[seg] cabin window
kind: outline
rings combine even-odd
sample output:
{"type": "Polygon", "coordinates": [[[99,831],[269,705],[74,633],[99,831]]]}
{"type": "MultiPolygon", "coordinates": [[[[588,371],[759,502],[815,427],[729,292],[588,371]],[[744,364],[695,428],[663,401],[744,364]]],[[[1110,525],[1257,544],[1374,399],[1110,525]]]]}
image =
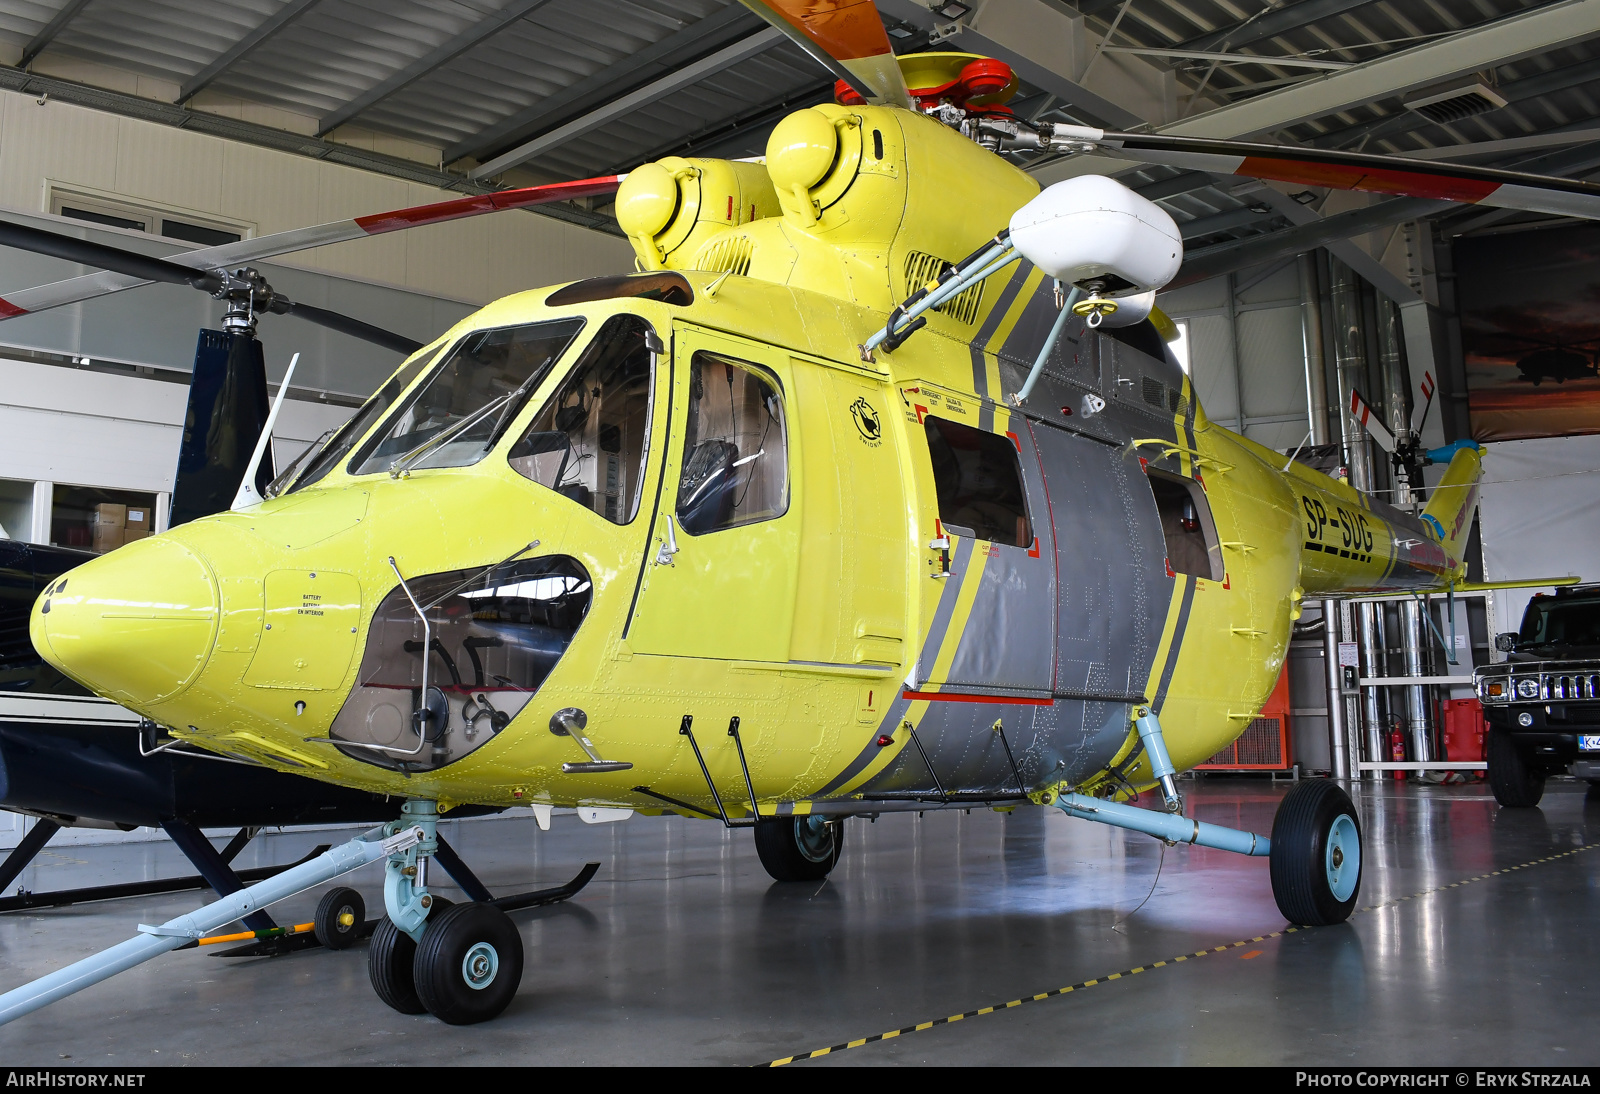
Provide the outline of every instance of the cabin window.
{"type": "Polygon", "coordinates": [[[638,511],[648,447],[653,368],[647,341],[650,325],[639,317],[623,315],[611,318],[574,366],[571,374],[541,410],[508,455],[508,463],[518,473],[574,501],[616,524],[628,524],[638,511]]]}
{"type": "Polygon", "coordinates": [[[287,492],[292,493],[310,486],[325,477],[343,458],[377,421],[385,415],[428,362],[428,356],[419,355],[403,365],[378,391],[373,394],[320,451],[315,454],[298,478],[283,480],[291,483],[287,492]]]}
{"type": "Polygon", "coordinates": [[[357,476],[386,470],[409,455],[422,453],[410,469],[468,466],[479,461],[494,447],[507,427],[583,326],[583,319],[573,318],[541,323],[473,332],[458,342],[425,383],[414,389],[382,428],[369,439],[351,463],[350,473],[357,476]]]}
{"type": "Polygon", "coordinates": [[[1031,547],[1034,540],[1026,504],[1018,448],[1010,438],[930,415],[923,420],[931,458],[941,524],[950,531],[960,535],[1017,547],[1031,547]]]}
{"type": "Polygon", "coordinates": [[[690,361],[690,396],[676,511],[681,530],[697,535],[781,517],[788,509],[786,420],[778,380],[754,366],[719,354],[698,351],[690,361]]]}
{"type": "Polygon", "coordinates": [[[1219,581],[1225,577],[1216,529],[1203,488],[1196,481],[1150,469],[1147,476],[1156,501],[1167,551],[1167,566],[1175,574],[1187,574],[1219,581]]]}
{"type": "Polygon", "coordinates": [[[394,770],[430,770],[457,760],[495,737],[524,709],[563,655],[587,613],[593,591],[588,573],[574,558],[548,556],[477,569],[415,576],[409,582],[411,593],[425,607],[429,624],[425,630],[410,597],[400,586],[391,590],[378,605],[369,628],[357,683],[333,721],[328,737],[348,756],[394,770]]]}

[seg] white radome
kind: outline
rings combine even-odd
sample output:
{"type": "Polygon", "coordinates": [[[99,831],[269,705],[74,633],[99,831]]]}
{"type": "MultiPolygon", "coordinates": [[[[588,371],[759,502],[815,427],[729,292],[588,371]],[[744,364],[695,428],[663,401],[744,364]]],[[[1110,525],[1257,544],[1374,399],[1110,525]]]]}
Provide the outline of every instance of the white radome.
{"type": "Polygon", "coordinates": [[[1182,239],[1172,218],[1162,208],[1108,177],[1087,174],[1052,185],[1015,213],[1010,221],[1010,240],[1019,252],[1049,276],[1065,284],[1080,285],[1102,279],[1115,279],[1104,295],[1114,298],[1142,295],[1161,288],[1176,275],[1183,258],[1182,239]]]}

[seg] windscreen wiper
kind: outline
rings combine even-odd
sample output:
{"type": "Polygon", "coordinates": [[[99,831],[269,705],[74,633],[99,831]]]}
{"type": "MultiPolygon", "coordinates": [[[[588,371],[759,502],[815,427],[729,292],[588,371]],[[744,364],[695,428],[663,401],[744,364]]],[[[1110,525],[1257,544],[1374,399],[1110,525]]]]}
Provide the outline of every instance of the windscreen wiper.
{"type": "MultiPolygon", "coordinates": [[[[553,357],[536,370],[518,387],[490,401],[480,408],[411,449],[391,463],[389,473],[392,480],[407,477],[411,466],[420,459],[479,422],[497,409],[504,408],[508,410],[513,401],[530,390],[543,376],[553,357]]],[[[492,446],[497,440],[505,419],[503,411],[485,443],[486,448],[492,446]]]]}

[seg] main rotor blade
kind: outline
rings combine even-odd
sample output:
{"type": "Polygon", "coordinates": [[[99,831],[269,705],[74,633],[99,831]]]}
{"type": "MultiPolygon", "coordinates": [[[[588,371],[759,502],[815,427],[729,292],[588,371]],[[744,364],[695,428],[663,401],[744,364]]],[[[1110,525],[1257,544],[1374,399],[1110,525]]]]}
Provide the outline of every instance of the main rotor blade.
{"type": "Polygon", "coordinates": [[[1112,133],[1080,127],[1056,126],[1053,138],[1068,144],[1078,141],[1082,132],[1085,147],[1117,150],[1133,159],[1183,168],[1312,186],[1451,201],[1588,219],[1600,219],[1600,184],[1499,169],[1456,165],[1373,154],[1308,149],[1235,141],[1148,134],[1112,133]]]}
{"type": "Polygon", "coordinates": [[[796,42],[808,54],[870,101],[916,109],[873,0],[740,0],[748,8],[796,42]]]}
{"type": "MultiPolygon", "coordinates": [[[[177,267],[191,278],[197,271],[208,272],[313,247],[489,213],[615,192],[627,175],[621,174],[476,195],[278,233],[175,254],[164,260],[137,256],[144,261],[177,267]]],[[[72,259],[114,271],[84,275],[52,284],[21,290],[0,298],[0,319],[82,301],[157,281],[172,281],[171,270],[159,275],[154,267],[136,270],[86,257],[72,259]]],[[[74,243],[91,248],[98,245],[75,239],[74,243]]]]}
{"type": "Polygon", "coordinates": [[[425,344],[339,313],[311,305],[294,302],[279,296],[273,303],[273,311],[291,315],[326,328],[366,341],[408,356],[425,344]]]}
{"type": "MultiPolygon", "coordinates": [[[[6,246],[93,266],[143,280],[186,285],[208,292],[215,291],[223,282],[214,274],[129,250],[11,222],[0,221],[0,245],[6,246]]],[[[8,318],[25,310],[0,299],[0,318],[8,318]]]]}

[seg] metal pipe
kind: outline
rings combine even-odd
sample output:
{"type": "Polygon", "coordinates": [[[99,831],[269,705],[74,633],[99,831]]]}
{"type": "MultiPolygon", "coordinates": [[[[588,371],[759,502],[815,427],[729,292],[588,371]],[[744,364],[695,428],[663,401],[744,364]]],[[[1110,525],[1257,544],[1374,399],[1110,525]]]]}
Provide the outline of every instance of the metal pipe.
{"type": "MultiPolygon", "coordinates": [[[[1360,656],[1362,675],[1369,678],[1387,676],[1386,659],[1381,655],[1377,635],[1377,616],[1382,610],[1379,605],[1371,603],[1357,604],[1360,640],[1360,656]]],[[[1380,708],[1380,687],[1363,688],[1363,726],[1367,760],[1372,763],[1383,759],[1381,741],[1382,714],[1380,708]]],[[[1376,777],[1376,772],[1368,771],[1363,773],[1367,778],[1376,777]]]]}
{"type": "Polygon", "coordinates": [[[1360,491],[1370,491],[1374,486],[1366,431],[1348,414],[1351,392],[1360,389],[1366,370],[1359,281],[1353,271],[1341,261],[1330,257],[1332,275],[1331,296],[1334,330],[1334,345],[1340,405],[1341,440],[1347,455],[1351,485],[1360,491]]]}
{"type": "Polygon", "coordinates": [[[1311,444],[1319,446],[1329,443],[1327,385],[1323,344],[1323,328],[1317,272],[1316,252],[1307,252],[1297,257],[1302,298],[1301,316],[1308,400],[1308,412],[1311,444]]]}
{"type": "MultiPolygon", "coordinates": [[[[1386,739],[1387,717],[1391,710],[1392,704],[1387,688],[1375,688],[1371,690],[1378,700],[1380,717],[1377,722],[1368,726],[1366,741],[1369,761],[1377,762],[1390,760],[1384,753],[1386,739]]],[[[1373,675],[1388,676],[1388,649],[1386,608],[1380,604],[1373,604],[1376,655],[1373,675]]],[[[1383,777],[1380,772],[1370,771],[1365,773],[1368,777],[1376,779],[1383,777]]]]}
{"type": "Polygon", "coordinates": [[[409,829],[386,839],[380,827],[298,866],[153,928],[140,925],[140,934],[115,946],[0,995],[0,1026],[185,944],[267,906],[384,857],[421,839],[421,829],[409,829]]]}
{"type": "MultiPolygon", "coordinates": [[[[1082,290],[1075,285],[1062,304],[1057,318],[1035,361],[1023,386],[1013,398],[1013,404],[1019,406],[1026,403],[1034,386],[1072,313],[1072,307],[1082,295],[1082,290]]],[[[1059,282],[1056,289],[1059,295],[1059,282]]]]}
{"type": "Polygon", "coordinates": [[[1322,605],[1324,624],[1324,651],[1326,666],[1328,719],[1332,774],[1335,779],[1348,779],[1352,770],[1348,754],[1344,721],[1344,701],[1339,658],[1339,624],[1338,601],[1324,598],[1322,605]]]}
{"type": "MultiPolygon", "coordinates": [[[[1405,688],[1408,710],[1408,731],[1411,742],[1412,760],[1421,762],[1433,759],[1430,746],[1427,687],[1423,685],[1412,685],[1405,688]]],[[[1406,676],[1425,676],[1422,648],[1424,639],[1421,605],[1415,598],[1406,598],[1400,605],[1406,676]]]]}
{"type": "Polygon", "coordinates": [[[1398,437],[1404,438],[1410,431],[1410,413],[1407,405],[1409,382],[1400,333],[1400,319],[1398,306],[1386,295],[1379,293],[1376,302],[1380,372],[1384,386],[1385,406],[1390,430],[1398,437]]]}
{"type": "Polygon", "coordinates": [[[1007,240],[992,245],[943,284],[906,309],[896,320],[891,314],[892,330],[889,324],[868,338],[862,349],[870,354],[899,330],[904,330],[907,325],[923,313],[940,305],[972,284],[984,279],[1018,259],[1019,255],[1007,240]]]}
{"type": "Polygon", "coordinates": [[[1185,843],[1257,857],[1270,856],[1271,843],[1268,837],[1195,820],[1178,814],[1162,813],[1074,793],[1063,793],[1050,802],[1068,815],[1145,833],[1170,843],[1185,843]]]}

